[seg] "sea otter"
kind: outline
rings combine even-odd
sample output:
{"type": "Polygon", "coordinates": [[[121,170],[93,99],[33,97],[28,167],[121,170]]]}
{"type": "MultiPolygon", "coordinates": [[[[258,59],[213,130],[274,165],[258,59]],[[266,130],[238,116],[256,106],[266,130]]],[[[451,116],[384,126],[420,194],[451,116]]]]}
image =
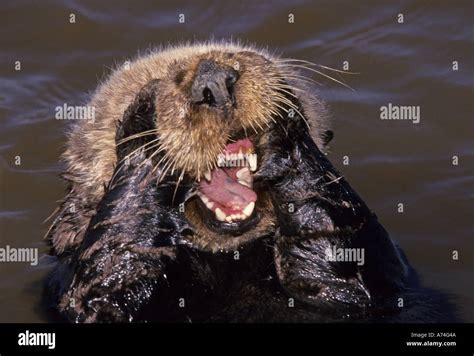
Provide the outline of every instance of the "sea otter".
{"type": "Polygon", "coordinates": [[[154,51],[114,71],[95,93],[90,103],[95,109],[95,121],[81,121],[72,128],[63,158],[67,167],[63,176],[69,183],[68,193],[58,209],[47,237],[58,263],[48,280],[47,289],[54,306],[64,318],[74,322],[203,321],[245,322],[371,320],[433,321],[442,319],[433,306],[439,301],[436,296],[420,299],[425,290],[419,287],[415,274],[400,250],[392,241],[374,214],[325,156],[325,147],[331,137],[324,103],[311,93],[310,80],[298,70],[304,62],[280,58],[256,48],[228,43],[208,43],[181,46],[154,51]],[[364,261],[348,259],[352,251],[364,251],[364,261]],[[341,259],[331,255],[330,251],[342,251],[341,259]]]}

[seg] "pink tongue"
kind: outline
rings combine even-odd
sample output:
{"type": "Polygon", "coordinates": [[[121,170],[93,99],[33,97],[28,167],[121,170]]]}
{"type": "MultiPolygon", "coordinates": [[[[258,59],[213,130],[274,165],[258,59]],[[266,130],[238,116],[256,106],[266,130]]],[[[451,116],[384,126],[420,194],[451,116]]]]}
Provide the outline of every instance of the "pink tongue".
{"type": "Polygon", "coordinates": [[[219,204],[229,209],[236,210],[242,210],[251,202],[255,202],[257,198],[256,193],[251,189],[239,183],[236,178],[236,172],[243,167],[238,168],[217,168],[212,173],[212,178],[210,182],[204,179],[201,180],[200,185],[201,192],[207,196],[210,200],[219,204]]]}

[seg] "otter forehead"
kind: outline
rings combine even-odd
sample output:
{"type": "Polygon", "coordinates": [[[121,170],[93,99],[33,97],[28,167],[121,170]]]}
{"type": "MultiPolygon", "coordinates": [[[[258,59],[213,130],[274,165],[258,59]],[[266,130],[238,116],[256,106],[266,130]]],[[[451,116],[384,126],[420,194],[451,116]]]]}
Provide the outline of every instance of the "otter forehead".
{"type": "Polygon", "coordinates": [[[211,53],[218,54],[222,54],[222,58],[226,58],[226,54],[235,54],[241,52],[245,52],[249,54],[254,54],[265,58],[270,61],[276,60],[277,57],[264,50],[256,47],[223,42],[223,43],[211,43],[206,43],[190,45],[171,46],[163,49],[159,49],[151,52],[149,56],[153,56],[158,60],[170,63],[192,57],[205,55],[211,53]]]}
{"type": "MultiPolygon", "coordinates": [[[[180,63],[195,59],[198,59],[210,54],[225,61],[229,59],[229,55],[231,56],[240,52],[264,58],[269,61],[273,61],[279,59],[268,52],[257,47],[226,43],[214,43],[210,42],[201,44],[172,46],[152,50],[146,56],[141,56],[130,62],[126,70],[145,69],[148,73],[142,73],[142,79],[148,81],[152,77],[160,79],[166,77],[169,73],[170,68],[173,68],[173,64],[180,63]]],[[[119,67],[116,71],[121,72],[123,68],[119,67]]]]}

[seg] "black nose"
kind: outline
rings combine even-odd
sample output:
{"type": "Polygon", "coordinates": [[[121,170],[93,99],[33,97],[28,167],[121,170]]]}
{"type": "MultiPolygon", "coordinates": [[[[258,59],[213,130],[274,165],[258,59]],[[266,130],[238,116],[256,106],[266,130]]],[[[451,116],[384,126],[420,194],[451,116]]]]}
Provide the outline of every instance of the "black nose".
{"type": "Polygon", "coordinates": [[[205,59],[200,62],[197,71],[191,90],[192,99],[197,104],[207,104],[214,107],[222,108],[235,103],[234,89],[234,85],[238,79],[238,72],[231,67],[221,65],[212,60],[205,59]]]}

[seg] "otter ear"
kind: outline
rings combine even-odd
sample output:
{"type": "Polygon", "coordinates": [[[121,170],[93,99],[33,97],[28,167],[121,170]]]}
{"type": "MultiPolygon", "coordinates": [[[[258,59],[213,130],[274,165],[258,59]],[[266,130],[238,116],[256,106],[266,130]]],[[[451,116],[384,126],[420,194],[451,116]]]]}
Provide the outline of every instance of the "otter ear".
{"type": "Polygon", "coordinates": [[[156,134],[152,132],[144,133],[156,129],[156,100],[159,92],[158,89],[160,82],[157,78],[147,83],[140,91],[126,110],[122,119],[118,121],[116,135],[117,154],[119,158],[125,156],[134,150],[148,143],[156,138],[156,134]],[[135,139],[131,137],[135,135],[135,139]]]}

